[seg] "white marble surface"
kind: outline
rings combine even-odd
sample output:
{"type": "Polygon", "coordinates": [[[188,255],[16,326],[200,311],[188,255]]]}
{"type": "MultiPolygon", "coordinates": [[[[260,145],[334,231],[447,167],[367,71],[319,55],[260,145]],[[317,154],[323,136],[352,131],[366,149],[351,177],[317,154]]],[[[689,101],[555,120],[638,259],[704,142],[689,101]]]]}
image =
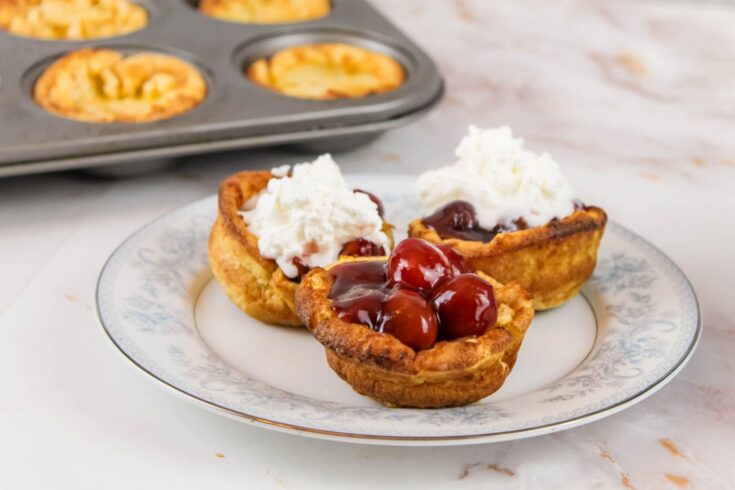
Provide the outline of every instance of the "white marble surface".
{"type": "Polygon", "coordinates": [[[434,55],[447,79],[447,97],[430,116],[358,150],[337,156],[346,171],[414,172],[447,162],[467,124],[511,124],[533,149],[551,151],[586,201],[604,206],[613,218],[653,241],[682,266],[698,291],[705,315],[703,341],[691,362],[670,385],[635,407],[597,423],[553,435],[509,443],[447,448],[384,448],[324,442],[270,432],[212,415],[157,388],[116,353],[98,326],[93,307],[94,282],[105,259],[124,237],[159,214],[214,192],[218,181],[235,170],[294,161],[311,156],[275,151],[246,152],[196,157],[162,173],[119,181],[100,180],[71,173],[0,180],[0,421],[0,488],[351,488],[375,486],[410,488],[451,487],[486,488],[692,488],[725,489],[735,487],[735,317],[731,281],[735,274],[735,199],[732,192],[735,171],[735,8],[724,4],[653,1],[381,1],[377,5],[434,55]]]}

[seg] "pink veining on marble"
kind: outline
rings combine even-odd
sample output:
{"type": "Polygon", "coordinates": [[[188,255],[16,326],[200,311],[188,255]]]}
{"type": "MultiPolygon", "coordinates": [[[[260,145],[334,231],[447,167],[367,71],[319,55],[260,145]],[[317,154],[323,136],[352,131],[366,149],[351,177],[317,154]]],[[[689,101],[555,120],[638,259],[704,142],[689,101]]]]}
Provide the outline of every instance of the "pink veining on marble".
{"type": "Polygon", "coordinates": [[[514,2],[426,1],[418,9],[414,3],[382,1],[376,5],[416,38],[438,61],[447,83],[447,97],[438,110],[430,116],[430,123],[420,125],[422,133],[447,141],[446,158],[451,156],[452,145],[469,121],[486,126],[508,123],[529,141],[529,145],[565,155],[594,154],[598,164],[633,165],[676,175],[681,179],[704,179],[710,185],[721,185],[717,178],[701,175],[693,161],[705,161],[714,166],[732,166],[735,158],[735,138],[723,137],[735,124],[735,42],[732,27],[735,17],[735,9],[720,5],[704,4],[695,9],[687,3],[578,1],[564,2],[527,1],[514,2]]]}

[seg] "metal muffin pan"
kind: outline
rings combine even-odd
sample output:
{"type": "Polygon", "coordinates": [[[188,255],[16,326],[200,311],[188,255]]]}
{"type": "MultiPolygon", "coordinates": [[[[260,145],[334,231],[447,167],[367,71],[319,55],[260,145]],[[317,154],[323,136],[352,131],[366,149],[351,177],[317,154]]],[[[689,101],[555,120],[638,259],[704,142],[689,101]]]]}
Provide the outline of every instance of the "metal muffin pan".
{"type": "Polygon", "coordinates": [[[333,0],[331,14],[312,21],[283,24],[245,24],[226,21],[200,14],[188,0],[150,0],[137,2],[148,9],[150,23],[141,30],[119,37],[82,41],[49,41],[19,37],[0,31],[0,174],[6,175],[172,157],[217,150],[313,142],[320,148],[355,146],[383,131],[406,123],[428,110],[442,97],[443,81],[433,61],[416,45],[364,0],[333,0]],[[200,105],[189,111],[168,119],[147,123],[90,123],[66,119],[45,111],[32,99],[32,89],[36,79],[52,62],[69,52],[84,47],[105,47],[127,52],[152,51],[172,54],[190,62],[200,70],[208,83],[208,95],[200,105]],[[244,70],[255,58],[266,57],[287,46],[316,42],[346,42],[389,54],[402,64],[406,73],[404,85],[390,92],[355,99],[311,100],[289,97],[256,85],[245,76],[244,70]]]}

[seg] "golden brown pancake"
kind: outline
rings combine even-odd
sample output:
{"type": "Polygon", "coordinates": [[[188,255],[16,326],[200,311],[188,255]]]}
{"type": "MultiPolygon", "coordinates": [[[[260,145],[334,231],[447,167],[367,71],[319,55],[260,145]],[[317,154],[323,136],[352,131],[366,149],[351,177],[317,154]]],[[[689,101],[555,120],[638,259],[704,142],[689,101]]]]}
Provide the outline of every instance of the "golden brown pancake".
{"type": "Polygon", "coordinates": [[[102,38],[126,34],[144,28],[148,22],[148,15],[145,8],[129,0],[0,0],[0,28],[16,35],[51,40],[76,40],[102,38]]]}
{"type": "Polygon", "coordinates": [[[285,23],[306,21],[325,16],[330,12],[330,0],[200,0],[198,9],[204,14],[224,20],[236,22],[265,24],[272,23],[285,23]]]}
{"type": "MultiPolygon", "coordinates": [[[[208,246],[209,261],[213,274],[228,296],[238,307],[249,315],[265,323],[289,326],[301,326],[302,322],[297,315],[295,295],[298,284],[288,278],[278,266],[275,260],[265,258],[260,255],[257,238],[251,231],[239,213],[244,203],[256,196],[266,188],[269,181],[274,177],[271,171],[244,171],[230,176],[221,183],[218,194],[218,215],[211,231],[208,246]]],[[[383,231],[388,237],[392,245],[392,225],[383,221],[383,231]]]]}
{"type": "Polygon", "coordinates": [[[559,306],[576,295],[595,270],[598,250],[607,220],[604,210],[591,206],[578,210],[563,219],[551,221],[545,225],[496,235],[490,242],[472,241],[453,238],[443,239],[434,229],[427,226],[419,218],[409,224],[408,235],[424,239],[434,243],[443,243],[462,253],[473,268],[504,282],[516,282],[532,295],[534,310],[544,310],[559,306]]]}
{"type": "Polygon", "coordinates": [[[171,117],[189,110],[203,101],[207,93],[207,84],[197,69],[190,64],[172,56],[150,52],[143,52],[127,56],[115,51],[106,49],[83,49],[70,53],[56,61],[39,78],[34,87],[34,100],[46,110],[62,117],[90,122],[148,122],[171,117]]]}
{"type": "Polygon", "coordinates": [[[268,59],[260,59],[251,64],[247,71],[247,75],[250,80],[259,85],[292,97],[317,99],[355,98],[394,90],[404,83],[405,75],[402,66],[390,56],[353,45],[337,43],[329,43],[289,47],[276,53],[268,59]]]}

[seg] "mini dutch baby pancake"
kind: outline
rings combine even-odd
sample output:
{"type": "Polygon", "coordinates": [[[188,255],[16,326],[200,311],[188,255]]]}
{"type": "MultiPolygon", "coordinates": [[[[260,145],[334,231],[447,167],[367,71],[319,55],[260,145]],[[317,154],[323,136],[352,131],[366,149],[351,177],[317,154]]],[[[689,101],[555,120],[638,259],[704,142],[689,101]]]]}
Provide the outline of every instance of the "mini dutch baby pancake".
{"type": "Polygon", "coordinates": [[[455,164],[423,173],[417,181],[417,194],[427,216],[414,220],[409,226],[408,235],[451,247],[464,255],[473,269],[483,272],[502,282],[517,282],[532,295],[534,308],[540,310],[558,306],[574,296],[594,271],[598,249],[608,217],[602,209],[585,205],[574,198],[572,189],[549,154],[538,155],[523,148],[523,141],[514,137],[508,127],[487,130],[471,127],[456,151],[458,160],[455,164]]]}
{"type": "Polygon", "coordinates": [[[116,122],[142,123],[168,118],[190,110],[202,102],[207,95],[207,84],[197,69],[190,64],[173,56],[151,52],[141,52],[127,56],[114,50],[85,48],[65,55],[49,66],[36,82],[34,88],[34,100],[47,111],[62,117],[84,121],[105,123],[116,122]]]}
{"type": "Polygon", "coordinates": [[[198,5],[199,11],[206,15],[233,22],[266,24],[273,23],[288,23],[308,21],[327,15],[331,11],[330,0],[201,0],[198,5]]]}
{"type": "Polygon", "coordinates": [[[294,326],[302,325],[295,308],[295,292],[301,277],[313,267],[323,267],[335,262],[342,256],[383,256],[392,248],[392,227],[382,219],[382,205],[378,198],[368,192],[349,188],[338,167],[330,155],[323,155],[312,163],[297,164],[291,169],[288,165],[268,171],[241,172],[227,178],[220,186],[218,197],[218,215],[210,235],[209,246],[210,265],[214,275],[230,299],[247,314],[266,323],[294,326]]]}
{"type": "Polygon", "coordinates": [[[357,98],[394,90],[403,84],[405,76],[402,66],[390,56],[354,45],[338,43],[329,43],[289,47],[276,53],[267,59],[259,59],[249,66],[246,73],[249,79],[257,84],[288,96],[311,99],[357,98]]]}
{"type": "Polygon", "coordinates": [[[111,37],[126,34],[143,28],[148,22],[148,15],[145,8],[130,0],[0,0],[0,28],[14,35],[51,40],[79,40],[111,37]]]}
{"type": "Polygon", "coordinates": [[[324,345],[329,366],[357,392],[390,406],[425,408],[434,408],[463,405],[482,399],[500,388],[513,367],[524,336],[534,316],[530,297],[518,284],[504,285],[482,273],[473,273],[463,257],[451,248],[410,237],[399,243],[389,258],[345,259],[327,269],[315,268],[304,277],[296,293],[298,314],[318,341],[324,345]]]}

